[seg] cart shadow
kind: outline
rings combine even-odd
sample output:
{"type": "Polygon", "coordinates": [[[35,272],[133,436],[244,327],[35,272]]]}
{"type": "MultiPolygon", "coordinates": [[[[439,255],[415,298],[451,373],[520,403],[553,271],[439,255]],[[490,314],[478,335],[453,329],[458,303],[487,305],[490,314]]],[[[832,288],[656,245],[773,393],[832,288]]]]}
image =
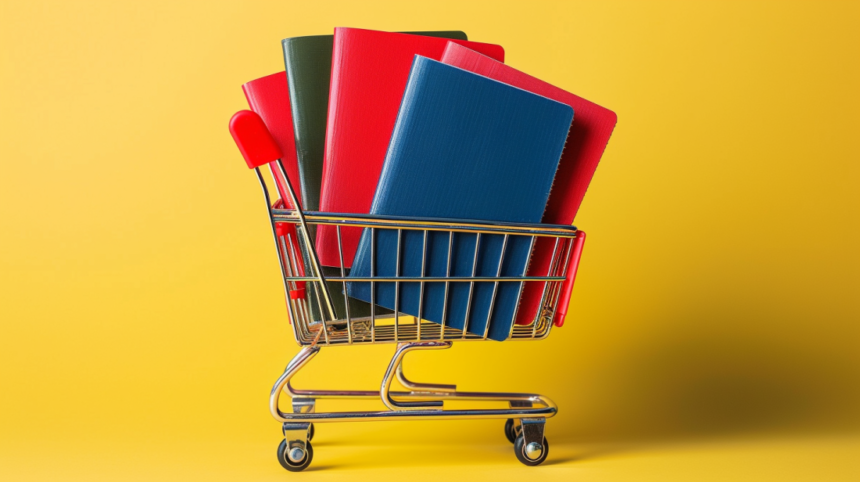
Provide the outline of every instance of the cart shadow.
{"type": "Polygon", "coordinates": [[[325,447],[329,447],[348,444],[347,442],[340,443],[336,440],[330,440],[326,441],[313,441],[312,443],[314,448],[325,447]]]}
{"type": "Polygon", "coordinates": [[[547,458],[541,465],[546,466],[561,465],[569,463],[578,462],[601,458],[608,455],[614,455],[634,450],[632,447],[603,447],[586,450],[576,451],[576,453],[566,454],[560,457],[553,457],[552,451],[547,458]]]}
{"type": "MultiPolygon", "coordinates": [[[[571,387],[552,396],[562,408],[588,393],[593,397],[586,412],[575,418],[566,419],[553,432],[575,443],[600,440],[623,445],[747,436],[790,431],[845,431],[860,426],[856,412],[860,391],[849,389],[849,353],[835,348],[829,351],[810,346],[811,341],[775,338],[771,326],[801,327],[810,321],[784,316],[770,318],[736,315],[730,327],[719,314],[682,317],[672,323],[643,320],[641,324],[670,327],[654,333],[611,359],[604,360],[599,372],[589,375],[599,383],[577,385],[577,380],[559,380],[558,385],[571,387]]],[[[561,359],[556,362],[563,366],[581,361],[571,354],[570,359],[561,359]]]]}

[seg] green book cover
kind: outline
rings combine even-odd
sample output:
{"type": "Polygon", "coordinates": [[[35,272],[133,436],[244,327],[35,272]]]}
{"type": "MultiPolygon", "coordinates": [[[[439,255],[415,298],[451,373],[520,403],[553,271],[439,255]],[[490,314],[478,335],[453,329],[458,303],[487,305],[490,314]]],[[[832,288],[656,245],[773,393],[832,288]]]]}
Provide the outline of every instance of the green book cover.
{"type": "MultiPolygon", "coordinates": [[[[291,105],[299,172],[302,206],[305,211],[317,211],[319,207],[325,143],[333,44],[333,35],[316,35],[288,38],[282,41],[291,105]]],[[[327,283],[338,318],[345,318],[345,308],[342,283],[338,282],[327,283]]],[[[467,35],[460,31],[428,31],[424,32],[402,32],[411,34],[462,40],[468,40],[467,35]]],[[[350,317],[370,316],[370,304],[350,298],[350,317]]],[[[315,292],[310,290],[308,299],[313,320],[321,319],[315,292]]],[[[340,268],[322,267],[324,276],[340,276],[340,268]]],[[[376,314],[391,314],[389,310],[377,306],[376,314]]],[[[310,237],[315,240],[315,230],[311,227],[310,237]]]]}

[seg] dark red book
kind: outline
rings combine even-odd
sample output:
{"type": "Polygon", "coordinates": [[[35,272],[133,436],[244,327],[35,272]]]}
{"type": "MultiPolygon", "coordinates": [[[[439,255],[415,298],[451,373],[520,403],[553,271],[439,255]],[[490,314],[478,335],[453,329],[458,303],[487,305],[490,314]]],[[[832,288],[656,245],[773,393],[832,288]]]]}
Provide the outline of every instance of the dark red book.
{"type": "MultiPolygon", "coordinates": [[[[474,50],[449,42],[441,58],[442,62],[543,96],[571,106],[575,113],[565,148],[562,155],[542,222],[552,224],[572,224],[617,121],[615,113],[596,104],[490,58],[474,50]]],[[[529,324],[534,320],[541,301],[544,284],[528,282],[524,288],[516,320],[516,324],[529,324]]],[[[537,238],[527,276],[547,276],[551,261],[554,242],[548,238],[537,238]]]]}
{"type": "MultiPolygon", "coordinates": [[[[301,205],[301,197],[297,158],[287,78],[284,71],[270,75],[245,83],[242,87],[250,108],[261,117],[267,128],[280,149],[283,156],[282,160],[285,170],[299,202],[301,205]]],[[[277,184],[282,193],[286,193],[286,186],[277,167],[273,165],[277,184]]],[[[284,198],[286,205],[291,208],[288,198],[284,198]]]]}
{"type": "MultiPolygon", "coordinates": [[[[369,213],[375,191],[414,57],[419,55],[439,61],[449,40],[442,38],[348,28],[335,29],[320,207],[320,211],[336,213],[369,213]]],[[[336,227],[320,225],[317,231],[316,245],[321,264],[325,266],[339,266],[339,258],[336,227]]],[[[351,267],[362,229],[358,228],[342,228],[343,255],[345,267],[351,267]]],[[[450,40],[501,61],[505,58],[502,46],[460,40],[450,40]]]]}

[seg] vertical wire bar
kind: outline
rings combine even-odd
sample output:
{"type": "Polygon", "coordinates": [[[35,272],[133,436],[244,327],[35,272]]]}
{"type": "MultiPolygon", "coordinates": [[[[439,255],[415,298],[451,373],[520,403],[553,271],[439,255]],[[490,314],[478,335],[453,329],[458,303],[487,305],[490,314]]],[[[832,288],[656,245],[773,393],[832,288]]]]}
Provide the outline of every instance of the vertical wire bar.
{"type": "MultiPolygon", "coordinates": [[[[536,337],[537,326],[542,314],[544,304],[546,300],[547,290],[550,281],[544,281],[540,304],[539,305],[536,319],[533,323],[532,334],[532,338],[536,337]]],[[[546,275],[547,277],[551,276],[554,271],[554,268],[556,264],[556,254],[561,238],[557,237],[555,239],[554,248],[551,257],[551,262],[548,271],[546,275]]]]}
{"type": "MultiPolygon", "coordinates": [[[[281,258],[282,258],[287,277],[294,277],[290,259],[287,256],[286,236],[281,236],[283,237],[278,237],[278,247],[282,253],[281,258]]],[[[295,289],[295,282],[291,281],[287,281],[287,284],[290,290],[295,289]]]]}
{"type": "MultiPolygon", "coordinates": [[[[555,268],[553,272],[556,276],[564,276],[565,271],[572,251],[573,244],[572,239],[566,238],[562,238],[562,245],[558,260],[555,264],[555,268]]],[[[552,308],[553,314],[555,311],[555,305],[560,294],[563,282],[555,281],[552,284],[547,296],[547,306],[552,308]]]]}
{"type": "MultiPolygon", "coordinates": [[[[371,294],[371,343],[375,342],[375,326],[376,322],[375,315],[375,311],[376,303],[375,298],[376,290],[375,281],[370,282],[371,294]]],[[[376,251],[376,244],[375,240],[376,236],[376,228],[371,227],[371,271],[370,275],[372,281],[375,278],[376,264],[375,265],[376,251]]]]}
{"type": "MultiPolygon", "coordinates": [[[[276,163],[287,188],[287,193],[293,206],[302,229],[302,233],[306,246],[315,276],[319,279],[322,293],[329,311],[330,319],[336,319],[336,315],[332,304],[332,300],[325,283],[325,278],[322,272],[315,248],[310,239],[310,235],[304,215],[299,204],[290,180],[287,175],[281,159],[277,159],[276,163]]],[[[323,326],[325,329],[325,314],[321,313],[323,320],[323,326]]],[[[326,335],[326,343],[328,343],[328,338],[326,335]]]]}
{"type": "MultiPolygon", "coordinates": [[[[482,338],[486,340],[490,326],[490,322],[493,312],[499,284],[498,279],[494,284],[492,295],[490,302],[489,309],[482,338]]],[[[501,276],[503,262],[507,247],[509,236],[509,234],[505,234],[503,240],[503,244],[496,272],[496,276],[497,278],[501,276]]]]}
{"type": "MultiPolygon", "coordinates": [[[[550,313],[554,315],[557,309],[557,305],[561,290],[562,282],[556,281],[549,281],[549,287],[546,293],[546,299],[542,303],[550,313]]],[[[559,268],[562,267],[561,259],[567,259],[571,252],[572,244],[568,238],[560,238],[561,242],[561,249],[559,255],[555,257],[551,266],[551,273],[555,276],[563,275],[564,271],[559,272],[559,268]]],[[[546,327],[548,331],[552,326],[552,315],[547,320],[546,327]]],[[[533,327],[533,332],[537,337],[537,329],[533,327]]],[[[566,261],[563,266],[566,266],[566,261]]]]}
{"type": "MultiPolygon", "coordinates": [[[[400,282],[395,280],[394,321],[394,332],[395,342],[397,342],[399,338],[399,290],[400,282]]],[[[400,277],[401,255],[402,229],[397,229],[397,242],[395,279],[400,277]]]]}
{"type": "MultiPolygon", "coordinates": [[[[273,205],[277,206],[279,202],[286,206],[287,196],[277,178],[276,169],[271,162],[268,165],[272,181],[278,194],[279,198],[273,205]]],[[[285,263],[285,268],[288,276],[292,276],[291,262],[287,250],[282,241],[278,241],[278,248],[283,250],[281,258],[285,263]]],[[[296,322],[298,303],[288,295],[287,298],[288,308],[288,312],[291,322],[296,322]]],[[[295,289],[295,282],[288,282],[289,289],[295,289]]]]}
{"type": "MultiPolygon", "coordinates": [[[[574,243],[573,239],[565,239],[566,247],[566,251],[564,255],[564,263],[561,272],[559,273],[562,277],[566,273],[572,253],[572,250],[574,243]]],[[[558,301],[561,293],[563,282],[554,282],[554,287],[555,289],[551,296],[551,305],[553,308],[553,315],[558,309],[558,301]]]]}
{"type": "MultiPolygon", "coordinates": [[[[518,301],[515,308],[514,313],[514,323],[512,323],[509,331],[507,339],[509,339],[512,337],[518,313],[522,294],[528,281],[521,281],[517,296],[518,301]]],[[[532,236],[530,239],[530,243],[528,251],[528,257],[525,259],[531,259],[536,240],[536,237],[532,236]]],[[[527,275],[527,268],[526,266],[525,274],[527,275]]]]}
{"type": "MultiPolygon", "coordinates": [[[[289,259],[287,255],[286,241],[285,237],[279,237],[279,249],[283,252],[281,258],[284,262],[284,267],[287,277],[293,277],[293,270],[289,259]]],[[[292,296],[287,296],[287,302],[289,318],[292,323],[297,323],[296,302],[292,298],[292,296]]],[[[291,281],[287,283],[290,289],[288,290],[291,292],[296,289],[295,282],[291,281]]]]}
{"type": "Polygon", "coordinates": [[[475,249],[473,260],[473,263],[471,275],[472,280],[469,283],[469,294],[467,302],[465,317],[462,335],[463,340],[467,337],[468,330],[468,326],[470,319],[470,313],[473,294],[475,282],[474,277],[476,276],[477,264],[479,250],[481,237],[480,231],[476,236],[475,249]]]}
{"type": "MultiPolygon", "coordinates": [[[[558,271],[560,260],[562,255],[560,253],[565,251],[569,245],[568,240],[564,238],[556,238],[554,249],[551,260],[550,269],[547,276],[558,275],[558,271]],[[558,250],[558,246],[561,246],[561,251],[558,250]]],[[[552,295],[553,290],[557,283],[558,282],[547,282],[549,285],[547,296],[548,300],[552,295]]]]}
{"type": "MultiPolygon", "coordinates": [[[[420,342],[421,339],[421,323],[423,316],[423,308],[424,288],[425,284],[423,280],[420,283],[419,301],[418,310],[418,316],[416,322],[417,338],[420,342]]],[[[423,233],[423,240],[421,272],[421,277],[422,279],[426,276],[425,270],[426,266],[427,250],[428,230],[425,229],[423,233]]]]}
{"type": "Polygon", "coordinates": [[[440,328],[440,340],[444,340],[445,331],[447,316],[447,305],[450,285],[450,281],[446,281],[451,278],[452,258],[453,237],[454,235],[453,231],[448,231],[449,236],[447,258],[446,276],[442,316],[440,328]]]}
{"type": "Polygon", "coordinates": [[[275,190],[278,192],[280,199],[284,201],[284,204],[286,204],[286,200],[288,196],[282,191],[280,183],[277,182],[276,169],[271,162],[268,165],[275,186],[275,190]]]}
{"type": "MultiPolygon", "coordinates": [[[[563,265],[563,261],[566,257],[570,247],[572,246],[568,239],[561,238],[561,248],[557,257],[552,266],[553,267],[551,276],[563,276],[563,271],[559,272],[559,270],[563,265]]],[[[559,293],[560,283],[556,281],[550,281],[546,296],[546,305],[548,309],[552,308],[555,311],[553,307],[554,301],[558,293],[559,293]]]]}
{"type": "MultiPolygon", "coordinates": [[[[352,323],[349,305],[349,301],[347,291],[346,281],[344,280],[342,283],[344,298],[347,327],[348,335],[348,344],[353,344],[352,323]]],[[[343,257],[341,234],[341,229],[340,225],[336,225],[336,233],[337,237],[340,271],[341,277],[345,279],[345,271],[343,257]]]]}
{"type": "MultiPolygon", "coordinates": [[[[307,330],[310,322],[309,307],[305,297],[300,304],[301,308],[302,316],[304,323],[303,327],[307,330]]],[[[290,240],[289,249],[289,253],[292,260],[294,266],[299,266],[298,261],[298,256],[293,247],[291,237],[290,240]]]]}
{"type": "MultiPolygon", "coordinates": [[[[312,282],[312,286],[314,289],[316,294],[315,298],[317,302],[321,318],[320,322],[324,335],[325,343],[329,345],[329,340],[326,317],[322,301],[328,291],[325,285],[325,279],[320,271],[317,271],[317,281],[312,282]]],[[[306,241],[310,238],[305,230],[306,225],[296,227],[301,231],[306,241]]],[[[315,256],[312,245],[306,245],[306,249],[312,253],[309,253],[309,257],[315,256]]],[[[333,308],[330,313],[331,315],[331,319],[336,319],[333,308]]]]}
{"type": "MultiPolygon", "coordinates": [[[[289,288],[286,279],[286,275],[283,262],[278,244],[277,234],[274,216],[272,212],[271,202],[269,192],[262,174],[258,167],[254,169],[260,183],[264,196],[268,215],[279,261],[279,265],[282,272],[282,281],[285,292],[285,296],[289,297],[289,288]]],[[[297,324],[293,324],[294,336],[297,342],[301,343],[297,324]]]]}
{"type": "MultiPolygon", "coordinates": [[[[292,260],[290,256],[289,245],[291,241],[289,234],[285,234],[280,240],[280,247],[282,251],[286,270],[289,277],[298,277],[298,268],[292,264],[292,260]]],[[[293,300],[291,295],[289,298],[290,304],[295,320],[298,321],[299,313],[299,305],[298,300],[293,300]]],[[[298,284],[294,281],[288,282],[291,292],[298,289],[298,284]]]]}

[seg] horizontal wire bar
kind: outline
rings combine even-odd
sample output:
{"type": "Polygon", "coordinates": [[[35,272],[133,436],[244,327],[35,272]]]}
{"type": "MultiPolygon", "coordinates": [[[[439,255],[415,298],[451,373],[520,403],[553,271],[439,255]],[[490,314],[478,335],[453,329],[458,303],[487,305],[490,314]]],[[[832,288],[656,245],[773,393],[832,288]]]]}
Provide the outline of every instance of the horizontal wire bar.
{"type": "MultiPolygon", "coordinates": [[[[546,236],[572,238],[578,234],[575,226],[540,224],[486,223],[466,221],[412,218],[408,219],[376,215],[372,216],[321,214],[305,213],[305,220],[307,224],[326,225],[342,225],[358,227],[369,227],[418,230],[497,233],[516,235],[546,236]]],[[[293,210],[274,209],[273,213],[276,221],[285,222],[298,222],[299,218],[293,210]]]]}
{"type": "MultiPolygon", "coordinates": [[[[399,277],[389,276],[379,276],[375,277],[326,277],[327,281],[368,282],[458,282],[515,282],[532,281],[536,282],[543,281],[564,281],[565,277],[561,276],[549,277],[491,277],[487,276],[463,277],[411,277],[403,276],[399,277]]],[[[318,278],[310,277],[286,277],[285,279],[289,281],[318,281],[318,278]]]]}

